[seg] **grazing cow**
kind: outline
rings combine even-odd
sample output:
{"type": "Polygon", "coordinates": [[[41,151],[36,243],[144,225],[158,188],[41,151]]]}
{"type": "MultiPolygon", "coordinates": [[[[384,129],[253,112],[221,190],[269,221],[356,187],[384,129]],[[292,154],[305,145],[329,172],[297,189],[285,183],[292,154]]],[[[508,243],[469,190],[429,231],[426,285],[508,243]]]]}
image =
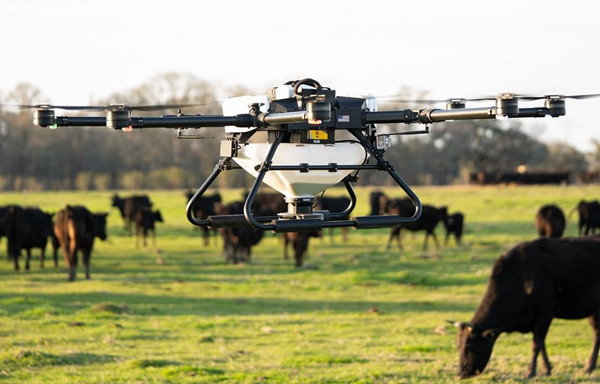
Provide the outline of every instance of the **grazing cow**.
{"type": "Polygon", "coordinates": [[[587,236],[590,232],[595,233],[595,228],[600,228],[600,204],[597,200],[588,202],[581,200],[575,208],[578,212],[579,216],[579,230],[578,232],[580,236],[583,235],[587,236]]]}
{"type": "Polygon", "coordinates": [[[69,270],[69,281],[74,281],[76,276],[76,270],[78,262],[78,251],[82,251],[82,259],[85,269],[86,278],[90,279],[90,260],[95,238],[97,237],[103,241],[107,238],[106,229],[106,213],[91,213],[86,207],[80,206],[65,206],[67,207],[58,212],[54,227],[54,231],[59,243],[62,248],[66,264],[69,270]]]}
{"type": "Polygon", "coordinates": [[[540,237],[547,237],[558,238],[562,237],[566,224],[565,216],[562,210],[557,206],[553,204],[549,204],[541,207],[536,214],[535,221],[535,226],[540,237]]]}
{"type": "Polygon", "coordinates": [[[152,207],[152,203],[147,195],[135,195],[123,198],[120,198],[116,193],[112,197],[112,202],[111,206],[118,208],[124,221],[124,226],[127,234],[131,235],[131,229],[132,225],[135,221],[135,217],[136,210],[140,207],[152,207]]]}
{"type": "MultiPolygon", "coordinates": [[[[350,203],[350,199],[346,197],[321,197],[318,202],[317,208],[322,210],[326,210],[333,213],[342,212],[348,207],[350,203]]],[[[342,239],[343,243],[347,241],[347,237],[348,227],[342,227],[341,229],[342,239]]],[[[333,243],[333,228],[330,228],[330,239],[333,243]]],[[[342,216],[341,220],[348,220],[349,216],[347,215],[343,217],[342,216]]]]}
{"type": "Polygon", "coordinates": [[[150,207],[138,207],[134,216],[135,220],[136,232],[136,246],[138,246],[139,237],[143,237],[143,246],[145,247],[147,244],[147,240],[148,232],[151,232],[152,237],[153,241],[153,245],[156,246],[156,239],[155,222],[163,222],[162,216],[159,210],[152,211],[150,207]]]}
{"type": "Polygon", "coordinates": [[[533,351],[528,372],[529,377],[535,376],[537,357],[541,352],[547,375],[551,374],[551,367],[545,347],[545,338],[553,318],[572,319],[588,318],[593,330],[594,340],[592,353],[585,369],[589,373],[595,368],[600,344],[600,237],[587,237],[585,238],[541,238],[537,240],[519,244],[495,261],[488,284],[487,289],[477,310],[469,323],[455,323],[458,329],[459,375],[463,378],[480,374],[487,365],[495,342],[501,333],[510,332],[533,333],[533,351]]]}
{"type": "MultiPolygon", "coordinates": [[[[220,193],[215,193],[211,195],[206,195],[202,196],[196,200],[192,208],[194,215],[197,219],[205,219],[209,216],[216,215],[215,206],[216,204],[221,203],[222,199],[220,193]]],[[[210,233],[211,229],[207,227],[200,227],[202,233],[205,247],[209,245],[209,241],[210,233]]],[[[194,194],[193,192],[187,192],[186,196],[189,203],[194,194]]]]}
{"type": "Polygon", "coordinates": [[[26,270],[30,269],[31,248],[41,248],[40,261],[40,266],[43,268],[45,256],[45,251],[48,239],[52,233],[52,214],[46,213],[37,208],[24,208],[17,206],[10,206],[5,214],[3,219],[4,231],[8,239],[8,250],[9,258],[12,258],[14,262],[14,269],[19,271],[19,264],[18,259],[23,249],[26,250],[27,255],[25,265],[26,270]]]}
{"type": "Polygon", "coordinates": [[[284,248],[284,256],[287,260],[287,245],[291,244],[294,251],[295,266],[300,267],[303,265],[304,257],[308,248],[309,241],[310,237],[320,237],[320,233],[317,231],[312,231],[308,232],[287,232],[283,234],[285,243],[284,248]]]}
{"type": "Polygon", "coordinates": [[[448,216],[443,222],[445,230],[445,238],[444,245],[447,245],[451,234],[454,234],[455,241],[457,245],[461,244],[462,235],[464,224],[464,215],[460,212],[458,212],[448,216]]]}
{"type": "MultiPolygon", "coordinates": [[[[234,265],[241,261],[245,262],[250,261],[252,247],[258,244],[264,235],[263,231],[248,226],[242,227],[223,227],[218,229],[223,239],[223,254],[227,264],[230,260],[234,265]]],[[[228,215],[241,214],[243,211],[244,202],[234,202],[226,205],[217,204],[215,212],[219,215],[228,215]]]]}
{"type": "MultiPolygon", "coordinates": [[[[393,228],[391,230],[386,249],[390,249],[393,239],[396,239],[399,248],[402,248],[400,236],[402,228],[412,231],[426,231],[423,249],[427,249],[429,235],[433,238],[437,248],[439,248],[439,242],[434,231],[437,225],[441,221],[445,221],[447,217],[447,207],[442,207],[438,208],[428,205],[423,204],[421,216],[417,221],[393,228]]],[[[411,216],[415,213],[415,208],[412,202],[408,199],[388,199],[385,205],[382,206],[386,213],[404,216],[411,216]]]]}

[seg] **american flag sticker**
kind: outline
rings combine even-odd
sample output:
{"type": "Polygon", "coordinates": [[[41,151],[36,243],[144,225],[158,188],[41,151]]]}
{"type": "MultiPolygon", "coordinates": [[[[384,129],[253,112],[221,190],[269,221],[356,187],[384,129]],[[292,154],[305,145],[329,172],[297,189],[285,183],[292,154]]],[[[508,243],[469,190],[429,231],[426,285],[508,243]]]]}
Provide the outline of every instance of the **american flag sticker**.
{"type": "Polygon", "coordinates": [[[350,116],[348,115],[338,115],[338,119],[337,121],[342,123],[346,123],[350,122],[350,116]]]}

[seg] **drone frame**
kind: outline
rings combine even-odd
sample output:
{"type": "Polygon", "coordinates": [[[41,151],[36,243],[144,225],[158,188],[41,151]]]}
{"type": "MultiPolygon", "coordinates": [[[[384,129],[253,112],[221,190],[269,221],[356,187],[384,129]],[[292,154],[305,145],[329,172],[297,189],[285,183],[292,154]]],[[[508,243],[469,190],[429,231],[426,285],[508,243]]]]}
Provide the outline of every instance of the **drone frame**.
{"type": "MultiPolygon", "coordinates": [[[[519,95],[503,94],[495,98],[495,106],[480,108],[466,108],[465,103],[468,99],[449,99],[445,109],[410,109],[386,111],[370,111],[366,98],[336,96],[335,91],[321,86],[316,80],[304,79],[285,84],[294,91],[289,97],[279,98],[275,88],[271,91],[267,110],[263,112],[261,103],[250,103],[248,112],[229,116],[221,115],[167,115],[159,117],[133,117],[130,111],[137,108],[124,105],[114,105],[98,108],[106,111],[106,117],[55,116],[54,109],[94,109],[94,107],[64,107],[48,105],[26,106],[34,109],[34,124],[42,127],[73,126],[105,126],[126,131],[144,128],[177,128],[181,138],[181,128],[224,127],[241,127],[242,129],[228,133],[229,142],[225,143],[220,159],[211,173],[186,205],[186,217],[194,225],[208,227],[228,227],[251,226],[258,229],[279,232],[313,231],[333,227],[352,227],[359,229],[393,227],[416,221],[420,218],[422,205],[418,197],[384,157],[384,153],[389,143],[389,134],[376,134],[375,124],[426,124],[426,130],[402,132],[398,134],[429,133],[428,124],[453,120],[492,119],[498,117],[518,118],[527,117],[564,116],[566,98],[595,97],[599,95],[520,97],[526,100],[545,99],[544,107],[518,108],[519,95]],[[314,171],[362,170],[364,169],[386,171],[413,203],[415,210],[411,216],[391,215],[379,215],[356,217],[349,220],[343,219],[356,207],[356,195],[351,184],[357,180],[356,175],[347,174],[341,181],[345,186],[350,198],[350,205],[343,212],[313,211],[314,199],[301,197],[288,199],[288,212],[270,216],[257,216],[252,213],[252,205],[268,171],[293,171],[303,173],[314,171]],[[246,198],[242,214],[216,215],[201,219],[194,217],[193,207],[212,184],[222,171],[241,168],[232,162],[236,156],[239,145],[244,144],[257,132],[267,132],[270,147],[263,162],[256,166],[256,179],[246,198]],[[273,158],[281,143],[290,142],[290,138],[313,129],[331,132],[333,138],[336,131],[343,130],[348,131],[374,160],[376,164],[312,164],[282,165],[273,164],[273,158]]],[[[137,109],[150,110],[147,105],[137,109]]],[[[489,99],[469,99],[477,102],[489,99]]]]}

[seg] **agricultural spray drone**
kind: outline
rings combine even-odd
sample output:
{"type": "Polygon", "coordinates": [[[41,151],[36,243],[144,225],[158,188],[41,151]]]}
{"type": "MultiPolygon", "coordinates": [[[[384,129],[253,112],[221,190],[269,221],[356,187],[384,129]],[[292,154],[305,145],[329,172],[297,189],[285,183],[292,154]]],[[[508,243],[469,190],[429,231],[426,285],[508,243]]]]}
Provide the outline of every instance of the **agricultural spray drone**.
{"type": "Polygon", "coordinates": [[[126,131],[153,127],[176,128],[224,127],[226,139],[221,142],[221,157],[211,173],[190,200],[186,208],[187,219],[194,225],[213,227],[252,226],[259,229],[281,232],[311,231],[331,227],[377,228],[397,226],[418,220],[421,213],[421,201],[384,157],[385,150],[391,145],[390,135],[377,133],[376,124],[424,124],[424,129],[401,132],[400,134],[428,133],[428,124],[452,120],[494,119],[498,117],[519,118],[530,117],[561,116],[565,114],[565,99],[594,97],[599,95],[574,95],[523,96],[505,94],[492,98],[447,100],[446,109],[409,109],[389,111],[377,111],[374,97],[337,97],[335,91],[312,79],[304,79],[290,82],[270,90],[267,95],[229,98],[223,104],[223,115],[193,115],[181,114],[156,117],[134,117],[131,110],[151,110],[153,106],[131,107],[124,105],[96,107],[37,105],[27,107],[34,108],[34,124],[43,127],[72,126],[105,126],[126,131]],[[396,182],[416,207],[412,216],[380,215],[344,219],[356,206],[356,197],[352,185],[359,170],[384,171],[396,182]],[[233,215],[219,215],[202,218],[194,217],[193,206],[222,172],[241,168],[256,178],[245,202],[243,214],[233,215]],[[263,182],[283,194],[289,210],[273,216],[257,216],[252,211],[252,204],[263,182]],[[318,194],[340,182],[344,184],[350,198],[350,205],[343,212],[313,210],[318,194]],[[55,109],[76,110],[102,110],[107,114],[101,117],[55,116],[55,109]],[[495,100],[495,106],[480,108],[466,108],[465,101],[478,101],[495,100]],[[519,108],[519,100],[544,100],[544,106],[531,108],[519,108]]]}

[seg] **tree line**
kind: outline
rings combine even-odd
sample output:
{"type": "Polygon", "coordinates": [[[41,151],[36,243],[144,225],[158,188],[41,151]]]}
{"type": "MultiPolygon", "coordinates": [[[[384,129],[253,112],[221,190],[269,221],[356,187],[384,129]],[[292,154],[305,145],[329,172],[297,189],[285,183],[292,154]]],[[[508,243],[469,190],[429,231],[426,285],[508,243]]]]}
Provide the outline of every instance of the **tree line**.
{"type": "MultiPolygon", "coordinates": [[[[53,129],[33,127],[31,110],[14,110],[3,108],[0,112],[0,190],[46,190],[79,189],[83,190],[193,188],[199,186],[212,170],[219,157],[219,141],[224,135],[221,129],[184,130],[183,134],[207,136],[212,139],[178,140],[176,129],[146,129],[123,132],[101,127],[60,127],[53,129]]],[[[482,120],[435,124],[428,135],[405,136],[393,135],[394,146],[386,151],[386,157],[409,184],[445,184],[466,182],[466,174],[473,171],[510,170],[524,164],[532,170],[580,172],[594,167],[600,152],[600,143],[596,143],[597,151],[591,161],[582,153],[567,145],[549,145],[524,132],[516,122],[504,123],[493,120],[482,120]]],[[[200,110],[205,114],[221,114],[217,86],[190,74],[166,73],[150,79],[142,85],[119,94],[110,95],[106,100],[97,100],[93,104],[106,105],[115,100],[126,101],[128,105],[144,105],[167,104],[172,105],[195,104],[200,106],[183,112],[193,114],[200,110]]],[[[32,84],[20,84],[13,90],[0,94],[0,104],[30,104],[40,99],[40,91],[32,84]]],[[[216,180],[219,187],[250,187],[253,178],[240,171],[226,172],[216,180]]],[[[359,173],[359,185],[387,185],[394,182],[383,172],[363,172],[359,173]]],[[[226,90],[228,96],[264,93],[240,88],[226,90]]],[[[381,126],[378,130],[394,132],[395,127],[381,126]]],[[[403,108],[398,104],[391,108],[403,108]]]]}

